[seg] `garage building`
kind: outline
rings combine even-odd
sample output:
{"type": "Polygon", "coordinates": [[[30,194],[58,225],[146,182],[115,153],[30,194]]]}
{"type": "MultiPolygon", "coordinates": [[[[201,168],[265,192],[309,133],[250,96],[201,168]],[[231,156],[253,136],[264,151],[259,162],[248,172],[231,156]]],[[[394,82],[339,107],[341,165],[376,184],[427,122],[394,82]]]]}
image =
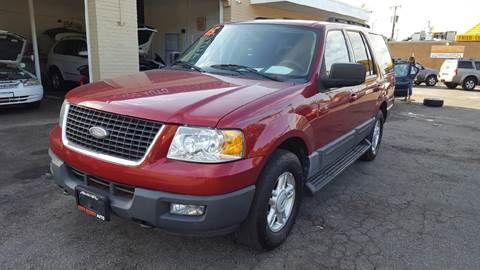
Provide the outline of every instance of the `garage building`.
{"type": "Polygon", "coordinates": [[[361,22],[368,21],[369,11],[334,0],[165,0],[19,0],[15,1],[0,0],[0,29],[20,34],[29,40],[29,46],[24,61],[30,69],[35,70],[39,77],[48,73],[47,57],[54,40],[45,34],[48,29],[63,28],[86,33],[90,79],[94,81],[139,71],[139,56],[137,27],[144,24],[156,29],[149,55],[153,57],[157,54],[168,63],[175,54],[184,50],[209,28],[220,23],[267,18],[324,20],[333,17],[361,22]]]}

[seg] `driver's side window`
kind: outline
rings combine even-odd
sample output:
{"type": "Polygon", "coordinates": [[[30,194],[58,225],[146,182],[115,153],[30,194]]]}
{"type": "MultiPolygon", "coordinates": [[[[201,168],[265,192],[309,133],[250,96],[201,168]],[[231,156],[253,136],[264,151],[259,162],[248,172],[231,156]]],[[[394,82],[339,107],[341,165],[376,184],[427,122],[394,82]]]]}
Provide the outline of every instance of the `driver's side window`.
{"type": "Polygon", "coordinates": [[[336,30],[330,31],[327,34],[324,56],[325,74],[323,74],[328,76],[330,74],[331,66],[336,63],[349,63],[350,59],[346,41],[345,37],[342,31],[336,30]]]}

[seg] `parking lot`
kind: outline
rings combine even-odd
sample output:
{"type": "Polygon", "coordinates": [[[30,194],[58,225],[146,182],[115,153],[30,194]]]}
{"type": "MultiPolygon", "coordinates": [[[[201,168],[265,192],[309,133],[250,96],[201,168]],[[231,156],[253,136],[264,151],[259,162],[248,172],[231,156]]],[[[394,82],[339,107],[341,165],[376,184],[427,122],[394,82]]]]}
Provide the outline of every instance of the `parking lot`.
{"type": "Polygon", "coordinates": [[[480,264],[480,170],[480,91],[468,92],[440,87],[432,88],[420,87],[415,89],[414,103],[397,102],[386,125],[381,153],[373,163],[357,162],[314,197],[305,197],[298,221],[286,243],[272,252],[260,253],[235,244],[229,237],[193,238],[174,236],[155,229],[144,229],[131,222],[115,218],[109,223],[101,223],[76,210],[73,198],[62,194],[49,176],[48,139],[49,130],[56,125],[61,101],[48,98],[39,110],[17,108],[0,111],[0,135],[2,139],[0,159],[0,269],[91,269],[95,268],[142,269],[244,269],[248,268],[263,269],[477,269],[480,264]],[[446,98],[446,106],[442,108],[429,108],[418,103],[426,96],[446,98]]]}

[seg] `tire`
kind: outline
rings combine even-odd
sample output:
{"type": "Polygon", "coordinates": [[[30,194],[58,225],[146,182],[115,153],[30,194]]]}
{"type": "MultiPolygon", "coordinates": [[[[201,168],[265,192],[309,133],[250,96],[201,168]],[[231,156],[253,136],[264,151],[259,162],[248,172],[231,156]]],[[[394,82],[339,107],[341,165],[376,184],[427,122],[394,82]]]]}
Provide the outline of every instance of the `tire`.
{"type": "Polygon", "coordinates": [[[378,154],[380,147],[383,135],[384,116],[382,111],[378,111],[375,121],[374,126],[371,133],[367,138],[371,143],[371,145],[368,151],[363,154],[360,158],[361,160],[366,161],[373,161],[376,157],[378,154]]]}
{"type": "Polygon", "coordinates": [[[274,152],[270,158],[257,181],[255,195],[248,217],[242,224],[239,229],[235,234],[236,241],[255,249],[260,250],[270,250],[276,248],[284,242],[289,234],[294,224],[301,204],[303,192],[303,173],[302,166],[296,155],[286,150],[279,149],[274,152]],[[284,209],[284,213],[286,218],[282,225],[278,220],[277,207],[284,209]],[[278,189],[280,183],[284,183],[279,177],[286,177],[285,180],[288,184],[285,190],[278,189]],[[274,193],[275,189],[282,191],[275,197],[274,193]],[[294,191],[292,197],[289,197],[292,190],[294,191]],[[293,189],[291,183],[295,183],[293,189]],[[268,220],[274,221],[269,224],[268,220]]]}
{"type": "Polygon", "coordinates": [[[429,75],[426,79],[425,82],[427,86],[432,87],[436,85],[438,81],[437,76],[433,75],[429,75]]]}
{"type": "Polygon", "coordinates": [[[434,98],[425,98],[423,102],[423,103],[425,106],[434,107],[442,107],[444,105],[444,101],[442,99],[434,98]]]}
{"type": "Polygon", "coordinates": [[[477,84],[478,83],[476,78],[474,77],[467,77],[464,81],[462,85],[462,88],[465,90],[469,91],[474,90],[477,84]]]}
{"type": "Polygon", "coordinates": [[[457,88],[458,84],[452,83],[445,83],[445,86],[450,89],[454,89],[457,88]]]}
{"type": "Polygon", "coordinates": [[[52,67],[49,71],[50,85],[54,91],[61,91],[65,89],[65,82],[63,77],[60,71],[56,67],[52,67]]]}

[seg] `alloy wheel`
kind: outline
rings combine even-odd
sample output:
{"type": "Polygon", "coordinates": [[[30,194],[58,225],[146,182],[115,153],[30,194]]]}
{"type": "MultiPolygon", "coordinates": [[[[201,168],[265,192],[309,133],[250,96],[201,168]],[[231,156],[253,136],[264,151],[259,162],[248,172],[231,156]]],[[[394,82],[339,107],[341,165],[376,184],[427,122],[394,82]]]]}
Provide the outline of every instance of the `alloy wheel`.
{"type": "Polygon", "coordinates": [[[295,179],[293,174],[289,172],[283,172],[277,179],[276,184],[273,190],[272,189],[272,194],[269,200],[269,209],[267,212],[267,225],[269,229],[273,232],[278,232],[284,228],[288,221],[293,211],[295,200],[295,179]]]}

